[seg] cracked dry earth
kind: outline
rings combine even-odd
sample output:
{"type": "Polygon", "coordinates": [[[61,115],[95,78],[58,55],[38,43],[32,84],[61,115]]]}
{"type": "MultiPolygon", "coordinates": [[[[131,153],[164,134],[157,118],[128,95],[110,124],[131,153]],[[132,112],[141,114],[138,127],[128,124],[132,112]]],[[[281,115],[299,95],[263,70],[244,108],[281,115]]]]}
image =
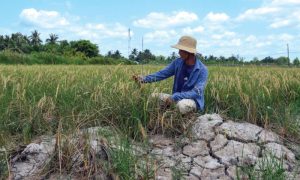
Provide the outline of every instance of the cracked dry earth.
{"type": "MultiPolygon", "coordinates": [[[[278,135],[255,125],[248,123],[239,123],[231,121],[224,121],[218,114],[206,114],[198,118],[192,127],[191,134],[191,138],[171,139],[161,135],[157,135],[150,137],[150,145],[147,150],[137,146],[136,154],[149,154],[157,160],[155,179],[164,180],[173,179],[176,174],[175,179],[188,179],[192,180],[197,179],[208,179],[212,180],[217,179],[236,179],[237,167],[248,165],[254,167],[257,172],[264,170],[260,164],[264,157],[270,153],[274,155],[276,161],[283,160],[283,167],[288,178],[293,179],[300,179],[296,158],[293,152],[284,146],[278,135]]],[[[48,162],[54,152],[55,138],[46,138],[49,140],[44,140],[38,144],[32,143],[27,146],[21,154],[12,160],[11,167],[12,179],[32,179],[34,176],[36,180],[37,175],[48,162]]],[[[101,127],[94,127],[88,129],[90,144],[95,153],[101,153],[101,144],[99,144],[99,136],[97,133],[101,127]]],[[[103,172],[100,179],[107,179],[103,172]]]]}
{"type": "Polygon", "coordinates": [[[237,167],[246,165],[255,167],[258,172],[262,170],[260,162],[263,160],[263,156],[267,157],[268,153],[274,155],[278,161],[283,160],[283,166],[288,177],[292,179],[300,179],[299,172],[296,172],[297,168],[295,156],[293,152],[284,146],[278,135],[255,125],[248,123],[239,123],[231,121],[224,122],[222,118],[216,114],[208,114],[200,116],[193,126],[192,131],[193,140],[183,139],[177,141],[160,136],[154,136],[151,140],[153,147],[151,153],[161,160],[161,166],[158,170],[157,175],[157,179],[165,180],[172,179],[172,172],[174,175],[174,167],[183,174],[183,179],[225,179],[236,179],[237,167]]]}

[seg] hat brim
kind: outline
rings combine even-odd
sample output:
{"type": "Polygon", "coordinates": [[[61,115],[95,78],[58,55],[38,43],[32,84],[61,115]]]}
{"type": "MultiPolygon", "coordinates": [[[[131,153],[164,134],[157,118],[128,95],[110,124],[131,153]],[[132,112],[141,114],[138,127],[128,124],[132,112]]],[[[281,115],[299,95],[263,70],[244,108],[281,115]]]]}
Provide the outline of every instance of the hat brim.
{"type": "Polygon", "coordinates": [[[197,52],[197,50],[193,48],[186,47],[178,44],[170,46],[173,48],[175,48],[181,50],[182,50],[192,53],[196,54],[197,52]]]}

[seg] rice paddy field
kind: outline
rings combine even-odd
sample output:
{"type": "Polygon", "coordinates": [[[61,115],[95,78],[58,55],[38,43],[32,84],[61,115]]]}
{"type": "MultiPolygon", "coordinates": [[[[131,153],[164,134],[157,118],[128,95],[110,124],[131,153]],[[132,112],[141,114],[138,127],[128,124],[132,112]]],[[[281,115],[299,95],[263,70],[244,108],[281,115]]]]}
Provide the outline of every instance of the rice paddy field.
{"type": "MultiPolygon", "coordinates": [[[[107,125],[117,129],[123,134],[133,139],[138,139],[144,131],[151,131],[159,123],[161,131],[168,127],[180,127],[181,121],[172,120],[171,124],[157,112],[157,108],[149,103],[149,95],[153,92],[160,92],[171,93],[172,83],[172,78],[157,83],[137,85],[130,77],[134,74],[140,74],[145,75],[157,71],[165,66],[135,65],[130,66],[120,65],[109,66],[43,65],[34,65],[30,66],[16,65],[0,65],[0,148],[4,148],[9,151],[23,144],[27,144],[40,135],[55,134],[59,127],[62,133],[71,133],[82,128],[107,125]]],[[[205,111],[198,114],[211,113],[219,113],[223,116],[238,121],[247,121],[271,129],[292,141],[299,142],[300,118],[300,68],[262,67],[231,67],[209,66],[209,77],[205,92],[205,111]]]]}

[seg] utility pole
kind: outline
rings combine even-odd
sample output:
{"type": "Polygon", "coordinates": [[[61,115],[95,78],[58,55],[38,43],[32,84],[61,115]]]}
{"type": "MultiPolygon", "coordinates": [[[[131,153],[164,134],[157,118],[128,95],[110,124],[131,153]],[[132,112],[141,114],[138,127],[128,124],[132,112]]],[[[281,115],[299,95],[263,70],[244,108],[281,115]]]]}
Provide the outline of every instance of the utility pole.
{"type": "Polygon", "coordinates": [[[130,28],[128,30],[128,60],[129,58],[131,49],[130,44],[131,39],[130,28]]]}
{"type": "Polygon", "coordinates": [[[288,66],[290,66],[290,62],[289,53],[289,44],[287,44],[287,52],[288,62],[288,66]]]}
{"type": "Polygon", "coordinates": [[[143,51],[143,35],[142,37],[142,53],[143,51]]]}
{"type": "MultiPolygon", "coordinates": [[[[144,44],[143,39],[143,35],[142,37],[142,45],[141,58],[143,58],[143,48],[144,44]]],[[[142,70],[141,74],[143,75],[144,70],[143,69],[144,69],[143,66],[143,59],[141,59],[140,62],[142,63],[142,70]]]]}

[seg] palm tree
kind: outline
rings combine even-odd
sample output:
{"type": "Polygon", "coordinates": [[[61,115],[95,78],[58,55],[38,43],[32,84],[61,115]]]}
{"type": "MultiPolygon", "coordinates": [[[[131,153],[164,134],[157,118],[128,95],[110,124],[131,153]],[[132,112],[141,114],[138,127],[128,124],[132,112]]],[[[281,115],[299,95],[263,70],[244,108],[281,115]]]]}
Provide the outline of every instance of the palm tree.
{"type": "Polygon", "coordinates": [[[138,52],[136,48],[134,48],[131,53],[132,55],[137,56],[138,52]]]}
{"type": "Polygon", "coordinates": [[[29,41],[27,37],[27,36],[24,35],[20,33],[15,33],[11,34],[11,37],[9,41],[8,48],[14,51],[21,52],[28,52],[29,50],[29,41]]]}
{"type": "Polygon", "coordinates": [[[66,46],[70,46],[70,43],[66,40],[62,40],[60,41],[59,42],[60,46],[63,48],[68,47],[66,46]]]}
{"type": "Polygon", "coordinates": [[[3,35],[0,35],[0,51],[4,50],[6,47],[5,40],[3,35]]]}
{"type": "Polygon", "coordinates": [[[110,57],[112,56],[112,51],[108,51],[107,55],[105,56],[110,57]]]}
{"type": "Polygon", "coordinates": [[[120,52],[121,51],[117,50],[110,56],[113,58],[118,59],[122,57],[120,52]]]}
{"type": "Polygon", "coordinates": [[[31,43],[31,45],[35,47],[39,47],[41,45],[42,41],[40,38],[40,32],[39,34],[37,30],[34,30],[31,35],[32,36],[29,36],[31,43]]]}
{"type": "Polygon", "coordinates": [[[138,52],[136,48],[134,48],[131,53],[129,57],[130,60],[135,60],[138,54],[138,52]]]}
{"type": "Polygon", "coordinates": [[[57,36],[59,35],[54,34],[50,33],[52,34],[49,34],[49,38],[47,39],[46,40],[47,43],[52,44],[56,44],[57,41],[59,37],[57,36]]]}

